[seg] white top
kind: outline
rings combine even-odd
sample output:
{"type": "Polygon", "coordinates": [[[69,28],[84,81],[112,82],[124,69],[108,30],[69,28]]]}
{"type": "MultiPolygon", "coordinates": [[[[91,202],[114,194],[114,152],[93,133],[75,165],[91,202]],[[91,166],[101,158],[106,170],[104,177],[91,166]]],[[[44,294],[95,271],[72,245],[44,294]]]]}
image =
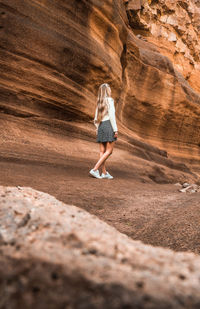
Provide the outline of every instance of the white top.
{"type": "MultiPolygon", "coordinates": [[[[117,132],[118,130],[116,122],[115,114],[115,110],[114,101],[111,97],[106,98],[108,99],[108,111],[104,116],[101,121],[111,120],[110,121],[114,132],[117,132]]],[[[98,129],[97,117],[98,113],[98,108],[97,106],[95,114],[94,123],[97,129],[98,129]]]]}

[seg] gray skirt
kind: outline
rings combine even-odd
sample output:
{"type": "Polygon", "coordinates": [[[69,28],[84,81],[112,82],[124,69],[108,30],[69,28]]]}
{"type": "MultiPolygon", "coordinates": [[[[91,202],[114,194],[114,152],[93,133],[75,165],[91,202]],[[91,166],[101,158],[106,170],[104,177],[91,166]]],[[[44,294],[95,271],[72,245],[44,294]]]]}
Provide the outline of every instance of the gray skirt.
{"type": "Polygon", "coordinates": [[[112,142],[117,140],[118,139],[114,137],[114,132],[110,121],[111,120],[101,121],[98,127],[97,137],[96,141],[99,143],[108,142],[112,142]]]}

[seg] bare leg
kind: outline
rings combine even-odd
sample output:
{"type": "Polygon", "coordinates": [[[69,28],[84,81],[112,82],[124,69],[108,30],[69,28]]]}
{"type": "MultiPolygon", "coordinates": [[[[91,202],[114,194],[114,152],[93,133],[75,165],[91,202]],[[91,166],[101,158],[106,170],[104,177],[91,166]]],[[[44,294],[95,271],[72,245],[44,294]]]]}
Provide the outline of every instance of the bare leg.
{"type": "Polygon", "coordinates": [[[94,171],[99,169],[102,165],[112,153],[114,147],[114,143],[116,142],[107,142],[106,145],[106,150],[105,152],[98,161],[95,166],[93,170],[94,170],[94,171]]]}
{"type": "MultiPolygon", "coordinates": [[[[106,151],[106,143],[100,143],[100,159],[106,151]]],[[[106,172],[105,161],[104,161],[101,166],[102,169],[102,173],[106,174],[106,172]]]]}

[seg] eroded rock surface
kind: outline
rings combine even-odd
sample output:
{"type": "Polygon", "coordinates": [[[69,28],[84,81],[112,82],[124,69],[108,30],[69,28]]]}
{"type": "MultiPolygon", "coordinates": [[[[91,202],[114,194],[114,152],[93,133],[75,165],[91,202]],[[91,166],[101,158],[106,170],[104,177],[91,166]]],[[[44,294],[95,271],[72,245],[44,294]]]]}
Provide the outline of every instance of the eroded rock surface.
{"type": "Polygon", "coordinates": [[[122,111],[122,119],[123,123],[130,127],[142,137],[145,137],[149,142],[164,148],[173,156],[185,159],[189,157],[198,159],[200,151],[199,146],[199,104],[200,100],[199,91],[199,52],[200,48],[199,41],[199,24],[200,12],[199,8],[194,1],[130,1],[125,1],[125,3],[130,25],[134,35],[130,33],[128,37],[126,76],[127,84],[124,108],[122,111]]]}
{"type": "Polygon", "coordinates": [[[197,91],[200,91],[199,82],[193,80],[191,75],[195,75],[199,71],[200,49],[199,39],[200,21],[200,14],[199,1],[191,0],[171,1],[173,0],[161,1],[134,1],[128,0],[126,4],[129,20],[135,32],[142,30],[145,30],[148,37],[150,33],[160,48],[161,52],[165,54],[166,53],[172,60],[176,69],[185,75],[185,77],[197,91]]]}
{"type": "Polygon", "coordinates": [[[7,114],[11,114],[20,117],[36,117],[54,118],[66,120],[87,120],[91,118],[95,104],[96,91],[100,83],[105,80],[112,81],[115,90],[120,88],[122,71],[120,59],[127,33],[126,22],[126,14],[123,3],[119,0],[115,1],[71,1],[53,2],[49,0],[44,3],[36,0],[18,2],[9,0],[1,2],[0,6],[1,20],[1,30],[0,34],[1,44],[1,110],[7,114]]]}
{"type": "Polygon", "coordinates": [[[74,206],[67,205],[44,193],[23,187],[4,187],[0,186],[0,248],[1,252],[0,263],[1,279],[0,277],[1,304],[3,308],[111,308],[172,308],[176,309],[183,308],[198,308],[200,301],[199,291],[200,257],[191,253],[176,253],[171,250],[158,247],[148,246],[139,241],[134,241],[88,213],[74,206]]]}

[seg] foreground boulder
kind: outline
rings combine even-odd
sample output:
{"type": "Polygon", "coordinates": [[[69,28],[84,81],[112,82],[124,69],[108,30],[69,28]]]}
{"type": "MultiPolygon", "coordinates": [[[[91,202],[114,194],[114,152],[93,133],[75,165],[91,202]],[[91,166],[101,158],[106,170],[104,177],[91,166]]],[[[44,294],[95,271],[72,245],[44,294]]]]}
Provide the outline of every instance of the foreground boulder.
{"type": "Polygon", "coordinates": [[[47,194],[24,187],[4,187],[0,186],[0,248],[1,252],[0,263],[0,304],[1,308],[120,308],[199,308],[200,304],[199,286],[200,270],[200,257],[191,253],[176,253],[171,250],[144,245],[139,241],[134,241],[98,219],[94,216],[74,206],[64,204],[47,194]]]}

